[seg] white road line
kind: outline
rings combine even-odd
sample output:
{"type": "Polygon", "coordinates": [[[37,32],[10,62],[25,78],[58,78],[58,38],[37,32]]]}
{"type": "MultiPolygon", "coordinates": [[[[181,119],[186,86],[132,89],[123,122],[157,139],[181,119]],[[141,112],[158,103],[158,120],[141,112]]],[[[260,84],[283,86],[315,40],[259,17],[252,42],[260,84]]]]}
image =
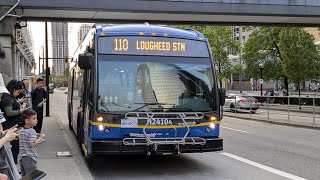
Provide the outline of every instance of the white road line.
{"type": "Polygon", "coordinates": [[[290,174],[273,168],[260,164],[244,158],[228,153],[219,153],[221,154],[228,157],[232,158],[245,163],[256,167],[267,171],[278,175],[284,177],[294,180],[307,180],[307,179],[290,174]]]}
{"type": "Polygon", "coordinates": [[[221,126],[220,127],[222,128],[231,130],[241,132],[250,134],[248,131],[240,130],[232,128],[221,126]]]}

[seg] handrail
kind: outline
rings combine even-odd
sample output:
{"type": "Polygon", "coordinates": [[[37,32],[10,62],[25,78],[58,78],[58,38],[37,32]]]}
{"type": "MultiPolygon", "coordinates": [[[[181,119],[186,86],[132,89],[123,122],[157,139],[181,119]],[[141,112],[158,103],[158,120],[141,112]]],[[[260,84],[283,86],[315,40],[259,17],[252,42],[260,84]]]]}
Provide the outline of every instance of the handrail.
{"type": "Polygon", "coordinates": [[[7,16],[13,17],[17,17],[19,18],[22,16],[11,14],[9,13],[16,8],[20,3],[20,0],[17,0],[17,3],[11,8],[0,18],[0,22],[7,16]]]}

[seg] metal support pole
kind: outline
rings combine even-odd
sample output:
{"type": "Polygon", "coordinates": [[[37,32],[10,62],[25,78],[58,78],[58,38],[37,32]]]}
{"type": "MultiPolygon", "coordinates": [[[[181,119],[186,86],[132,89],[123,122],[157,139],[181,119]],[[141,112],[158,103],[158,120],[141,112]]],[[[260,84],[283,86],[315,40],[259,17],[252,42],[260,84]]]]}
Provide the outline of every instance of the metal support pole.
{"type": "Polygon", "coordinates": [[[270,100],[268,96],[267,97],[267,118],[270,119],[269,114],[270,113],[269,110],[269,100],[270,100]]]}
{"type": "Polygon", "coordinates": [[[45,23],[45,43],[46,49],[45,47],[46,53],[46,86],[47,96],[46,100],[47,98],[46,105],[46,117],[49,117],[50,116],[49,111],[49,73],[50,69],[49,71],[48,60],[48,26],[46,21],[45,23]]]}
{"type": "Polygon", "coordinates": [[[235,115],[237,113],[236,104],[236,96],[235,98],[234,109],[235,115]]]}
{"type": "Polygon", "coordinates": [[[290,121],[290,100],[288,95],[288,121],[290,121]]]}
{"type": "Polygon", "coordinates": [[[7,16],[16,17],[21,18],[21,16],[12,14],[10,14],[12,10],[13,11],[20,3],[20,0],[18,0],[15,5],[8,10],[5,14],[0,17],[0,22],[7,16]]]}
{"type": "Polygon", "coordinates": [[[243,87],[242,78],[242,48],[243,44],[242,31],[242,26],[240,26],[239,29],[239,34],[240,38],[239,36],[240,44],[240,50],[239,54],[240,70],[240,74],[239,76],[240,80],[239,78],[240,84],[240,94],[242,94],[243,87]]]}
{"type": "Polygon", "coordinates": [[[250,116],[252,113],[252,106],[251,108],[252,102],[252,97],[248,98],[250,99],[249,103],[250,101],[250,116]]]}
{"type": "MultiPolygon", "coordinates": [[[[45,67],[44,63],[45,64],[43,59],[42,61],[42,71],[43,73],[45,68],[44,65],[45,67]]],[[[45,57],[44,48],[42,45],[42,57],[44,58],[45,57]]]]}
{"type": "Polygon", "coordinates": [[[39,70],[39,76],[41,74],[41,70],[40,57],[40,53],[39,56],[39,68],[38,66],[39,70]]]}
{"type": "MultiPolygon", "coordinates": [[[[260,68],[260,79],[264,79],[263,78],[263,71],[262,73],[263,69],[264,68],[260,68]]],[[[261,94],[261,98],[263,95],[263,83],[260,83],[261,94]]],[[[260,80],[260,81],[261,81],[262,80],[260,80]]]]}
{"type": "Polygon", "coordinates": [[[313,124],[315,124],[315,98],[313,96],[313,124]]]}

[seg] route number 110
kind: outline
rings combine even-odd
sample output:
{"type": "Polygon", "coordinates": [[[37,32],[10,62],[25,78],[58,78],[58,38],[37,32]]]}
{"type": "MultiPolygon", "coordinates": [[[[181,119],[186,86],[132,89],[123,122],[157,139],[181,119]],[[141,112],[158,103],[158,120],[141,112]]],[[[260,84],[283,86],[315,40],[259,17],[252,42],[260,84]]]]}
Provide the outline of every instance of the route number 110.
{"type": "Polygon", "coordinates": [[[114,46],[115,44],[114,50],[117,51],[127,51],[128,49],[128,40],[126,39],[115,39],[114,42],[115,42],[114,46]]]}

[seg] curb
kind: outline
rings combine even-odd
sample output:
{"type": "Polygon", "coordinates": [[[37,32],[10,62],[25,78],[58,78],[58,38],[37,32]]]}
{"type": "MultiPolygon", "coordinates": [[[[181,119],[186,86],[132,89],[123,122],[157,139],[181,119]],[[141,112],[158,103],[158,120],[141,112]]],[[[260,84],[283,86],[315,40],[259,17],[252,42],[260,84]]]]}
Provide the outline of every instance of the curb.
{"type": "Polygon", "coordinates": [[[81,153],[79,156],[79,153],[74,150],[70,144],[70,138],[67,132],[66,131],[67,128],[65,127],[64,126],[60,119],[57,117],[56,113],[52,113],[52,117],[57,121],[60,127],[60,129],[63,129],[63,135],[66,141],[66,142],[70,149],[73,155],[74,160],[78,167],[77,167],[81,175],[84,179],[94,179],[90,171],[87,167],[81,156],[81,153]]]}
{"type": "Polygon", "coordinates": [[[272,124],[288,126],[293,127],[303,128],[316,130],[320,130],[320,125],[316,125],[300,124],[291,122],[279,121],[274,120],[260,119],[250,117],[246,117],[236,116],[228,115],[224,114],[223,116],[227,117],[236,118],[244,120],[260,122],[263,122],[272,124]]]}

